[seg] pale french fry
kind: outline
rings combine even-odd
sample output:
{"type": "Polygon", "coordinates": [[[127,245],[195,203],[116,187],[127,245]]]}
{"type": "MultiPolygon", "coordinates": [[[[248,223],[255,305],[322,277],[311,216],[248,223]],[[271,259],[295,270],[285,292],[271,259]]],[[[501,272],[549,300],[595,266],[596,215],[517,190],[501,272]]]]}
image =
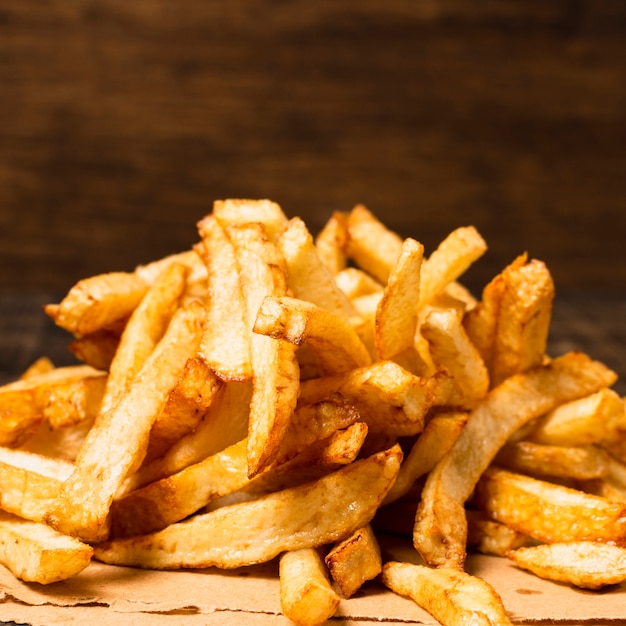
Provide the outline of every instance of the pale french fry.
{"type": "Polygon", "coordinates": [[[375,315],[375,343],[378,360],[384,360],[413,347],[418,323],[417,307],[419,299],[420,287],[420,278],[423,256],[423,245],[408,237],[403,241],[399,256],[390,271],[381,299],[378,303],[375,315]]]}
{"type": "Polygon", "coordinates": [[[157,345],[130,386],[127,393],[108,411],[99,415],[78,455],[73,473],[64,483],[56,503],[46,515],[45,521],[60,532],[89,541],[98,536],[106,522],[112,500],[127,475],[137,468],[145,454],[150,429],[188,359],[195,355],[201,337],[204,309],[200,303],[193,302],[176,312],[163,338],[157,345]]]}
{"type": "Polygon", "coordinates": [[[335,281],[331,272],[322,261],[319,256],[312,237],[303,221],[299,218],[291,218],[276,242],[286,263],[288,287],[295,298],[308,301],[342,318],[348,319],[355,314],[354,308],[345,293],[340,290],[335,281]]]}
{"type": "Polygon", "coordinates": [[[454,626],[458,624],[470,624],[479,626],[512,626],[501,599],[495,590],[486,581],[458,570],[449,568],[434,569],[421,565],[392,561],[383,565],[382,581],[385,585],[398,594],[409,597],[434,617],[444,626],[454,626]]]}
{"type": "Polygon", "coordinates": [[[253,223],[262,224],[269,238],[275,242],[278,236],[284,229],[288,220],[281,207],[275,202],[264,199],[259,200],[245,199],[227,199],[215,201],[213,205],[213,214],[223,227],[232,226],[240,226],[253,223]]]}
{"type": "MultiPolygon", "coordinates": [[[[296,347],[288,342],[252,332],[251,343],[251,359],[253,374],[248,433],[249,475],[253,476],[272,463],[277,452],[296,404],[299,388],[299,367],[296,355],[296,347]]],[[[233,243],[242,279],[243,292],[246,302],[246,314],[249,326],[252,330],[260,306],[266,296],[285,296],[287,291],[284,262],[277,248],[268,239],[262,224],[243,224],[227,227],[227,233],[233,243]]]]}
{"type": "Polygon", "coordinates": [[[347,228],[346,224],[347,214],[339,211],[334,211],[318,234],[315,239],[315,244],[319,257],[332,274],[334,275],[345,268],[347,263],[345,252],[347,237],[347,228]]]}
{"type": "Polygon", "coordinates": [[[333,275],[337,285],[346,295],[351,300],[360,297],[382,292],[383,285],[366,272],[355,267],[347,267],[333,275]]]}
{"type": "Polygon", "coordinates": [[[227,381],[243,382],[252,379],[252,367],[250,359],[250,346],[249,325],[246,318],[239,269],[232,244],[226,235],[221,225],[213,215],[208,215],[197,224],[202,240],[196,247],[206,266],[208,275],[207,320],[199,354],[220,379],[227,381]]]}
{"type": "Polygon", "coordinates": [[[612,501],[574,489],[496,468],[490,468],[483,473],[476,487],[475,503],[491,517],[530,537],[548,543],[583,541],[611,542],[620,545],[626,545],[626,504],[612,501]]]}
{"type": "Polygon", "coordinates": [[[335,614],[341,599],[331,586],[326,569],[318,551],[314,548],[303,548],[285,552],[280,556],[279,565],[280,593],[280,602],[283,613],[290,621],[299,626],[319,626],[324,623],[335,614]]]}
{"type": "Polygon", "coordinates": [[[95,420],[95,415],[70,426],[66,426],[62,428],[53,428],[46,421],[39,425],[35,433],[16,449],[64,461],[74,462],[83,443],[95,420]]]}
{"type": "Polygon", "coordinates": [[[419,507],[414,530],[414,545],[429,565],[463,568],[466,554],[466,524],[464,504],[483,472],[511,435],[524,424],[562,403],[586,395],[614,382],[616,375],[612,370],[580,353],[569,353],[544,365],[524,373],[511,376],[490,392],[472,412],[465,427],[448,453],[429,474],[419,507]]]}
{"type": "Polygon", "coordinates": [[[386,284],[390,272],[400,254],[402,245],[402,238],[383,224],[364,205],[357,205],[349,213],[346,220],[347,236],[345,247],[346,255],[351,259],[362,269],[369,273],[381,283],[386,284]]]}
{"type": "Polygon", "coordinates": [[[332,579],[339,588],[344,598],[351,598],[362,586],[366,582],[373,579],[382,572],[382,559],[379,545],[370,524],[359,529],[350,536],[332,547],[325,557],[325,562],[332,579]]]}
{"type": "Polygon", "coordinates": [[[259,309],[252,332],[266,335],[275,339],[287,341],[295,346],[309,346],[315,354],[322,375],[331,375],[338,374],[371,364],[371,358],[363,342],[347,320],[312,303],[297,298],[268,296],[263,301],[259,309]]]}
{"type": "Polygon", "coordinates": [[[94,557],[107,563],[158,569],[218,567],[230,568],[268,561],[288,550],[316,547],[342,539],[369,522],[396,476],[401,460],[401,450],[396,447],[348,465],[313,482],[267,495],[258,499],[223,507],[209,513],[201,514],[152,534],[104,542],[96,546],[94,557]]]}
{"type": "Polygon", "coordinates": [[[102,413],[107,411],[116,404],[157,344],[162,337],[179,303],[186,285],[188,270],[184,264],[174,263],[165,267],[162,273],[158,275],[132,313],[121,336],[119,344],[111,364],[102,403],[102,413]]]}
{"type": "Polygon", "coordinates": [[[524,547],[509,552],[507,556],[521,568],[531,571],[542,578],[571,584],[584,589],[598,589],[605,586],[618,584],[626,580],[626,548],[617,546],[590,541],[548,544],[524,547]]]}
{"type": "Polygon", "coordinates": [[[93,552],[93,548],[77,539],[57,532],[45,524],[24,520],[6,513],[0,513],[0,562],[5,566],[18,578],[27,582],[36,582],[45,585],[70,578],[78,574],[89,565],[93,552]]]}

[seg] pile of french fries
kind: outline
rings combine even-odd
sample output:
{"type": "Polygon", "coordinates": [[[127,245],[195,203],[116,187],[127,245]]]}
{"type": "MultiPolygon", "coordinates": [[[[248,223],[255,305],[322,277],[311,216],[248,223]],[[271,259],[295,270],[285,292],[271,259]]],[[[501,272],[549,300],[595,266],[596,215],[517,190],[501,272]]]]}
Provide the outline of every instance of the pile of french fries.
{"type": "Polygon", "coordinates": [[[553,357],[545,353],[555,287],[546,265],[523,254],[497,274],[476,299],[462,284],[463,274],[487,249],[475,227],[458,227],[428,257],[418,240],[399,237],[363,206],[332,214],[315,238],[300,218],[289,219],[276,203],[265,200],[223,200],[198,223],[198,239],[188,250],[127,271],[81,279],[58,304],[46,305],[45,312],[71,335],[69,346],[80,364],[58,367],[43,356],[16,381],[0,387],[0,562],[22,580],[46,584],[76,576],[92,561],[144,568],[236,568],[278,559],[281,612],[298,625],[322,624],[365,586],[377,583],[412,599],[445,625],[465,623],[511,624],[499,595],[488,583],[464,571],[468,550],[499,555],[542,577],[592,589],[626,580],[626,416],[624,400],[612,389],[617,374],[579,351],[553,357]],[[387,561],[379,545],[380,533],[405,533],[424,564],[387,561]]]}

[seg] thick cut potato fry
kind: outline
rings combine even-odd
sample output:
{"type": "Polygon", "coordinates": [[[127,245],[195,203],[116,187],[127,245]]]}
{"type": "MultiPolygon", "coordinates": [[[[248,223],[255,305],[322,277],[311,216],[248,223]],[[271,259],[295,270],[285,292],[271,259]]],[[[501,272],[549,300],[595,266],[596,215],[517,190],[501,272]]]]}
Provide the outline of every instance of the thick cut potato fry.
{"type": "Polygon", "coordinates": [[[354,267],[348,267],[333,275],[337,285],[346,295],[351,300],[364,296],[382,292],[384,286],[364,271],[354,267]]]}
{"type": "Polygon", "coordinates": [[[548,364],[510,377],[490,392],[471,414],[465,427],[449,451],[428,476],[416,518],[414,533],[414,545],[429,565],[463,568],[466,554],[466,538],[467,530],[464,505],[481,475],[512,434],[527,422],[547,412],[559,404],[586,395],[614,382],[616,375],[610,369],[580,353],[573,352],[555,359],[548,364]]]}
{"type": "Polygon", "coordinates": [[[230,568],[268,561],[287,550],[316,547],[342,539],[369,522],[396,477],[402,456],[399,445],[388,450],[348,465],[313,482],[268,495],[253,501],[230,505],[170,526],[154,534],[105,542],[95,547],[95,557],[103,562],[148,568],[161,569],[217,567],[230,568]]]}
{"type": "Polygon", "coordinates": [[[206,269],[200,257],[194,249],[190,249],[175,253],[164,257],[146,264],[138,265],[133,272],[142,279],[146,284],[151,285],[157,278],[161,274],[165,271],[168,266],[175,264],[181,264],[187,267],[188,271],[187,281],[188,287],[205,282],[207,277],[206,269]]]}
{"type": "Polygon", "coordinates": [[[357,205],[349,213],[346,220],[347,236],[345,247],[346,256],[354,261],[356,265],[370,274],[380,282],[386,285],[390,272],[401,252],[402,244],[402,238],[397,234],[389,229],[381,222],[363,205],[357,205]]]}
{"type": "Polygon", "coordinates": [[[246,449],[247,443],[245,439],[222,451],[184,469],[177,473],[131,492],[119,499],[113,501],[111,508],[111,533],[113,537],[123,537],[144,534],[164,528],[189,516],[208,504],[213,499],[239,489],[248,482],[246,449]]]}
{"type": "Polygon", "coordinates": [[[183,264],[174,263],[165,267],[162,273],[158,275],[132,313],[121,336],[119,344],[110,366],[104,397],[102,401],[102,411],[105,412],[117,403],[126,390],[128,386],[162,337],[175,311],[178,307],[185,288],[189,269],[183,264]]]}
{"type": "Polygon", "coordinates": [[[275,242],[280,234],[284,229],[288,220],[279,204],[265,199],[258,200],[254,199],[226,199],[215,201],[213,205],[213,215],[223,227],[232,226],[238,226],[255,223],[262,225],[271,241],[275,242]]]}
{"type": "Polygon", "coordinates": [[[428,612],[444,626],[456,626],[462,624],[481,626],[512,626],[499,595],[486,581],[458,570],[447,568],[433,569],[420,565],[392,561],[383,565],[382,582],[393,591],[401,595],[409,597],[428,612]]]}
{"type": "Polygon", "coordinates": [[[420,292],[418,307],[420,309],[427,305],[451,283],[455,281],[479,258],[484,254],[487,248],[485,241],[473,226],[459,227],[450,233],[424,262],[422,266],[420,292]]]}
{"type": "Polygon", "coordinates": [[[46,516],[46,522],[59,531],[89,541],[98,536],[107,519],[111,502],[126,476],[140,464],[145,454],[150,429],[188,359],[195,355],[201,336],[205,308],[198,302],[193,302],[176,312],[165,334],[119,402],[106,413],[101,413],[90,431],[76,460],[74,472],[63,485],[57,502],[46,516]]]}
{"type": "Polygon", "coordinates": [[[128,318],[143,297],[148,288],[148,284],[134,273],[124,272],[113,272],[94,276],[81,280],[73,286],[59,304],[47,304],[43,310],[52,318],[55,324],[76,335],[84,336],[128,318]]]}
{"type": "Polygon", "coordinates": [[[157,457],[144,465],[126,479],[122,491],[126,493],[160,479],[173,474],[218,452],[246,437],[251,393],[251,382],[245,383],[225,383],[218,392],[211,405],[193,432],[182,437],[171,446],[162,457],[157,457]]]}
{"type": "Polygon", "coordinates": [[[42,522],[47,511],[53,503],[59,492],[61,484],[72,473],[73,465],[69,462],[19,450],[0,448],[0,508],[28,520],[42,522]]]}
{"type": "Polygon", "coordinates": [[[93,552],[92,547],[76,539],[57,532],[45,524],[24,520],[6,513],[0,513],[0,562],[5,566],[18,578],[27,582],[36,582],[45,585],[70,578],[78,574],[89,565],[93,552]]]}
{"type": "Polygon", "coordinates": [[[252,379],[252,367],[250,359],[250,344],[249,327],[246,317],[239,269],[232,244],[214,215],[208,215],[197,224],[202,240],[196,247],[207,268],[208,280],[207,316],[205,330],[200,349],[201,356],[218,377],[226,381],[246,381],[252,379]]]}
{"type": "Polygon", "coordinates": [[[532,441],[549,445],[572,446],[588,445],[599,442],[609,437],[614,433],[613,426],[615,422],[620,421],[623,415],[623,401],[613,389],[604,388],[585,397],[558,406],[536,421],[526,437],[532,441]]]}
{"type": "Polygon", "coordinates": [[[420,290],[420,277],[424,250],[423,245],[408,237],[403,242],[399,257],[391,268],[388,280],[383,292],[382,297],[378,303],[375,315],[375,343],[378,360],[390,359],[395,355],[413,347],[418,321],[417,308],[420,290]]]}
{"type": "Polygon", "coordinates": [[[163,455],[168,449],[183,437],[196,429],[217,395],[223,383],[219,380],[200,357],[195,356],[188,359],[176,384],[170,392],[166,402],[152,426],[146,454],[144,464],[163,455]]]}
{"type": "Polygon", "coordinates": [[[74,424],[87,416],[87,412],[97,404],[102,394],[102,382],[106,377],[106,373],[85,365],[77,365],[55,368],[45,373],[12,382],[0,387],[0,445],[16,447],[22,444],[33,435],[46,416],[46,412],[59,420],[65,419],[74,424]],[[57,411],[54,403],[55,389],[59,389],[59,398],[74,398],[76,404],[66,402],[64,406],[67,414],[57,411]]]}
{"type": "Polygon", "coordinates": [[[371,526],[367,525],[354,533],[349,537],[334,546],[326,555],[325,562],[332,579],[339,588],[344,598],[348,598],[354,595],[362,586],[366,582],[373,579],[382,572],[382,558],[379,546],[371,526]]]}
{"type": "Polygon", "coordinates": [[[283,614],[292,622],[298,626],[319,626],[325,622],[334,615],[340,603],[340,598],[331,586],[326,569],[317,549],[313,548],[304,548],[296,550],[288,551],[281,555],[279,563],[280,593],[280,601],[283,614]]]}
{"type": "Polygon", "coordinates": [[[406,495],[411,489],[418,479],[427,474],[443,457],[452,446],[467,422],[468,413],[464,411],[447,411],[436,414],[430,419],[404,459],[396,481],[386,496],[384,503],[386,505],[391,503],[406,495]]]}
{"type": "Polygon", "coordinates": [[[40,425],[35,433],[24,443],[17,448],[18,450],[32,453],[64,461],[74,462],[83,443],[95,420],[95,415],[74,425],[55,429],[45,422],[40,425]]]}
{"type": "Polygon", "coordinates": [[[347,320],[312,303],[297,298],[268,296],[262,302],[252,331],[280,340],[286,341],[296,346],[309,346],[315,354],[322,375],[331,375],[338,374],[371,364],[371,358],[363,342],[347,320]]]}
{"type": "Polygon", "coordinates": [[[463,327],[461,319],[456,310],[448,308],[432,308],[426,315],[420,329],[422,335],[427,341],[430,355],[437,368],[445,368],[454,383],[454,391],[448,401],[451,405],[469,408],[473,408],[486,394],[489,388],[489,372],[478,351],[472,343],[463,327]]]}
{"type": "Polygon", "coordinates": [[[20,380],[26,380],[31,377],[36,376],[47,373],[54,369],[54,364],[49,357],[44,356],[35,360],[20,376],[20,380]]]}
{"type": "Polygon", "coordinates": [[[545,264],[536,260],[532,260],[518,267],[510,266],[502,274],[503,282],[499,303],[497,319],[497,326],[489,367],[491,383],[494,387],[511,374],[525,371],[542,363],[545,356],[554,292],[553,280],[545,264]]]}
{"type": "Polygon", "coordinates": [[[576,541],[614,542],[626,546],[626,505],[574,489],[491,467],[482,475],[476,487],[475,503],[491,517],[522,533],[541,541],[550,543],[576,541]]]}
{"type": "Polygon", "coordinates": [[[300,404],[312,404],[325,399],[336,393],[341,394],[353,404],[372,431],[384,432],[393,436],[412,435],[419,433],[423,428],[425,416],[434,403],[435,396],[431,391],[428,379],[416,377],[392,361],[381,361],[370,366],[355,369],[344,375],[315,379],[301,383],[300,404]]]}
{"type": "MultiPolygon", "coordinates": [[[[300,378],[295,346],[283,340],[274,339],[257,333],[251,333],[251,360],[253,373],[248,432],[248,455],[250,477],[258,473],[273,462],[296,405],[299,388],[300,378]]],[[[260,306],[266,296],[285,296],[287,291],[284,260],[275,245],[268,239],[262,224],[243,224],[227,227],[227,233],[233,243],[242,279],[243,292],[246,303],[246,313],[249,329],[253,328],[260,306]]]]}
{"type": "Polygon", "coordinates": [[[626,549],[622,547],[590,541],[559,543],[524,547],[509,552],[507,556],[521,568],[531,571],[542,578],[571,584],[585,589],[598,589],[605,586],[618,584],[626,580],[626,549]]]}
{"type": "Polygon", "coordinates": [[[355,311],[346,294],[339,289],[330,271],[322,261],[319,256],[312,237],[303,221],[299,218],[293,218],[288,223],[278,239],[277,244],[286,262],[289,289],[296,298],[310,302],[342,318],[348,319],[354,315],[355,311]]]}
{"type": "Polygon", "coordinates": [[[87,335],[76,338],[68,344],[68,349],[78,360],[99,370],[108,371],[117,349],[123,327],[122,330],[105,329],[101,329],[87,335]]]}
{"type": "Polygon", "coordinates": [[[347,238],[348,238],[346,220],[347,222],[347,213],[337,211],[333,212],[315,238],[315,245],[320,259],[334,276],[346,267],[347,263],[347,259],[345,253],[347,238]]]}
{"type": "Polygon", "coordinates": [[[533,443],[526,440],[505,445],[494,459],[494,464],[502,468],[536,477],[549,477],[565,479],[586,480],[604,477],[609,473],[609,455],[598,447],[590,445],[573,447],[555,446],[533,443]]]}

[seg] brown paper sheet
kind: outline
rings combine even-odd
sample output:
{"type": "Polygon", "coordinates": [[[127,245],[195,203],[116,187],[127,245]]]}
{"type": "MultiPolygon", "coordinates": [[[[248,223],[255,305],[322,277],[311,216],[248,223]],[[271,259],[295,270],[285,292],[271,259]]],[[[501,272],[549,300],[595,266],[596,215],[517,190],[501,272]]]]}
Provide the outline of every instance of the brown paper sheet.
{"type": "MultiPolygon", "coordinates": [[[[280,614],[279,589],[276,563],[229,571],[216,570],[161,572],[109,566],[94,562],[76,578],[46,586],[24,583],[17,580],[4,568],[0,568],[0,620],[40,626],[54,626],[58,624],[97,624],[101,626],[114,626],[131,623],[135,626],[192,626],[209,623],[216,626],[286,626],[290,622],[280,614]]],[[[626,623],[626,585],[615,586],[599,591],[586,591],[543,580],[519,569],[504,558],[469,555],[466,570],[490,582],[501,596],[514,624],[611,625],[626,623]]],[[[375,582],[369,584],[357,595],[342,602],[339,612],[331,623],[351,626],[386,623],[437,625],[436,621],[410,600],[397,596],[375,582]]],[[[384,558],[419,562],[415,553],[407,542],[385,537],[381,542],[384,558]]]]}

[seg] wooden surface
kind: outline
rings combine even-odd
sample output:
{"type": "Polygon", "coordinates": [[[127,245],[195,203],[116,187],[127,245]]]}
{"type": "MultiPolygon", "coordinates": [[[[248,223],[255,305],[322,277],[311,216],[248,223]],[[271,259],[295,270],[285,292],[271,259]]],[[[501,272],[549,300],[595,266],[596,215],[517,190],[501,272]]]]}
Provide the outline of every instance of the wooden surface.
{"type": "Polygon", "coordinates": [[[88,0],[78,3],[55,0],[0,0],[0,285],[3,293],[44,290],[62,292],[78,278],[105,270],[124,269],[191,245],[196,238],[195,223],[218,197],[268,197],[281,203],[288,215],[302,215],[315,232],[332,211],[363,202],[394,229],[422,240],[429,250],[456,226],[473,222],[488,240],[490,251],[471,276],[479,286],[522,250],[549,263],[559,289],[626,293],[626,3],[621,0],[555,0],[464,2],[460,0],[333,2],[232,0],[227,3],[153,0],[88,0]]]}

